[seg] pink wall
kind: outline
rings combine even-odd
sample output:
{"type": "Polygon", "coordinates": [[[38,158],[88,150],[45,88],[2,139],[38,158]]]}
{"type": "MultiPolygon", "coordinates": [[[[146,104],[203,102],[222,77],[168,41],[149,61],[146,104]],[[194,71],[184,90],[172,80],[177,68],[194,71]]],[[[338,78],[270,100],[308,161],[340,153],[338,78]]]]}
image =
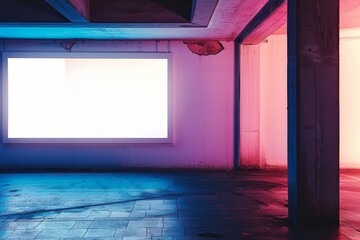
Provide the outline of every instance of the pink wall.
{"type": "MultiPolygon", "coordinates": [[[[260,164],[269,166],[286,167],[287,163],[287,75],[287,70],[286,35],[272,35],[264,42],[260,43],[260,78],[259,82],[260,94],[259,114],[260,122],[260,126],[259,130],[260,134],[259,145],[260,164]]],[[[360,110],[359,106],[360,86],[360,69],[356,63],[360,55],[360,31],[341,30],[340,47],[340,167],[345,168],[360,168],[360,110]]]]}
{"type": "Polygon", "coordinates": [[[272,36],[266,41],[256,45],[242,45],[241,50],[241,86],[240,133],[240,163],[243,168],[252,168],[272,166],[282,167],[286,166],[287,156],[287,127],[286,104],[287,100],[286,91],[286,60],[287,56],[286,49],[286,36],[272,36]]]}
{"type": "Polygon", "coordinates": [[[240,52],[241,61],[240,62],[240,129],[240,163],[242,168],[257,168],[260,164],[259,148],[260,132],[260,73],[259,69],[260,65],[260,45],[241,45],[240,52]]]}
{"type": "MultiPolygon", "coordinates": [[[[167,145],[130,145],[106,144],[0,144],[0,168],[5,169],[63,168],[77,169],[81,168],[114,169],[129,167],[171,168],[214,168],[218,169],[232,168],[233,164],[233,61],[233,43],[223,42],[225,50],[215,56],[201,57],[191,53],[183,43],[178,41],[145,42],[125,41],[89,41],[76,44],[73,48],[73,52],[90,51],[115,52],[143,52],[170,51],[173,55],[173,118],[174,142],[173,146],[167,145]]],[[[59,41],[4,41],[0,46],[1,51],[64,51],[59,41]]]]}
{"type": "Polygon", "coordinates": [[[340,39],[340,162],[342,167],[347,168],[360,168],[360,109],[359,105],[360,101],[360,69],[358,64],[360,53],[360,42],[359,31],[345,30],[341,32],[342,37],[340,39]]]}
{"type": "Polygon", "coordinates": [[[287,159],[287,75],[287,46],[286,35],[275,35],[268,37],[266,41],[260,43],[260,125],[260,158],[264,165],[278,166],[282,166],[286,165],[287,159]]]}

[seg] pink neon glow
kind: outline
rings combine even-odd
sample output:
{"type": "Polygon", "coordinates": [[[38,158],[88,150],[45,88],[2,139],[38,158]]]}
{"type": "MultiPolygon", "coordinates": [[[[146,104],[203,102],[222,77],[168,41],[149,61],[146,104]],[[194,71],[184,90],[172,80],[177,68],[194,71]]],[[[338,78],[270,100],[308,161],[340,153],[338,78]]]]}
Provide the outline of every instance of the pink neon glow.
{"type": "Polygon", "coordinates": [[[268,165],[274,165],[279,166],[287,164],[287,64],[286,35],[276,35],[268,38],[268,42],[260,43],[260,127],[260,159],[268,165]]]}
{"type": "MultiPolygon", "coordinates": [[[[286,98],[287,88],[286,84],[287,80],[287,73],[286,35],[282,34],[280,35],[273,35],[266,39],[269,41],[261,43],[260,62],[260,142],[260,158],[266,165],[287,166],[287,132],[286,123],[287,119],[286,98]]],[[[360,168],[360,110],[359,106],[360,98],[360,69],[357,64],[360,53],[360,30],[341,30],[340,47],[340,167],[345,168],[360,168]]]]}
{"type": "Polygon", "coordinates": [[[359,30],[350,31],[350,30],[341,31],[340,46],[340,162],[342,167],[360,167],[360,110],[359,106],[360,100],[360,69],[358,65],[360,53],[360,39],[359,30]]]}
{"type": "Polygon", "coordinates": [[[8,60],[8,138],[166,138],[168,133],[168,94],[167,89],[168,85],[167,59],[78,59],[12,58],[8,60]]]}

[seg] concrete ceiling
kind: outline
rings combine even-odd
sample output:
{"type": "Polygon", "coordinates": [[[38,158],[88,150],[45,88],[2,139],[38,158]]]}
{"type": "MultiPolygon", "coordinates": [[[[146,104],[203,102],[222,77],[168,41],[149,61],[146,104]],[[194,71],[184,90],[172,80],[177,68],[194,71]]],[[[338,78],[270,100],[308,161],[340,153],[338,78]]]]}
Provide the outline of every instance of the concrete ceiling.
{"type": "MultiPolygon", "coordinates": [[[[261,8],[265,5],[268,0],[138,0],[12,0],[0,0],[0,38],[5,39],[107,39],[142,40],[169,39],[192,40],[234,40],[261,8]]],[[[360,0],[340,0],[340,28],[344,29],[355,28],[360,28],[360,0]]],[[[286,4],[265,23],[261,24],[259,29],[254,33],[260,36],[254,36],[260,39],[266,32],[278,34],[286,33],[286,4]]],[[[250,35],[249,42],[254,42],[250,35]]]]}
{"type": "Polygon", "coordinates": [[[208,39],[215,40],[233,40],[265,4],[268,0],[142,0],[30,0],[0,0],[0,38],[7,39],[121,39],[151,40],[158,39],[204,40],[208,39]]]}
{"type": "MultiPolygon", "coordinates": [[[[340,29],[349,29],[360,28],[360,0],[340,0],[340,29]]],[[[283,34],[287,33],[287,28],[286,19],[285,17],[284,23],[278,30],[273,33],[275,34],[283,34]]]]}

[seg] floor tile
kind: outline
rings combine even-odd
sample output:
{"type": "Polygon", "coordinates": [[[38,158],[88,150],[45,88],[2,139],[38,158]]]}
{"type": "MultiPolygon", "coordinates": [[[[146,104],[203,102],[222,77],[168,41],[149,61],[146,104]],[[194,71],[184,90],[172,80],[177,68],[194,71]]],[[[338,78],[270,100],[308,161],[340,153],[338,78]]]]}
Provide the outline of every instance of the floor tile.
{"type": "Polygon", "coordinates": [[[340,228],[316,228],[294,227],[287,224],[287,182],[286,173],[273,171],[263,172],[240,171],[236,172],[213,171],[187,172],[178,171],[160,172],[87,173],[68,173],[0,174],[4,188],[0,190],[0,239],[59,239],[144,240],[168,240],[221,239],[236,240],[240,239],[281,240],[323,239],[339,240],[360,239],[360,171],[345,172],[341,173],[341,223],[340,228]]]}
{"type": "Polygon", "coordinates": [[[85,237],[96,237],[100,238],[105,237],[113,237],[115,234],[115,229],[109,228],[106,228],[102,229],[88,229],[88,230],[85,235],[85,237]]]}

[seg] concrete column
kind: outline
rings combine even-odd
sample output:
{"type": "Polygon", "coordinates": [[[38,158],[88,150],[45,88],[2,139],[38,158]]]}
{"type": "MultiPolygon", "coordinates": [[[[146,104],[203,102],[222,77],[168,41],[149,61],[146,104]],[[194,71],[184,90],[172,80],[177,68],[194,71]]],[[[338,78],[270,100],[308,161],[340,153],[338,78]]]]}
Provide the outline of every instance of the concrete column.
{"type": "Polygon", "coordinates": [[[240,54],[241,58],[240,63],[240,166],[243,168],[259,168],[260,158],[259,144],[260,138],[259,139],[260,102],[260,45],[241,45],[241,49],[240,54]]]}
{"type": "Polygon", "coordinates": [[[336,225],[339,221],[339,0],[288,0],[288,157],[289,201],[289,217],[291,222],[298,224],[313,224],[317,225],[324,224],[336,225]]]}

